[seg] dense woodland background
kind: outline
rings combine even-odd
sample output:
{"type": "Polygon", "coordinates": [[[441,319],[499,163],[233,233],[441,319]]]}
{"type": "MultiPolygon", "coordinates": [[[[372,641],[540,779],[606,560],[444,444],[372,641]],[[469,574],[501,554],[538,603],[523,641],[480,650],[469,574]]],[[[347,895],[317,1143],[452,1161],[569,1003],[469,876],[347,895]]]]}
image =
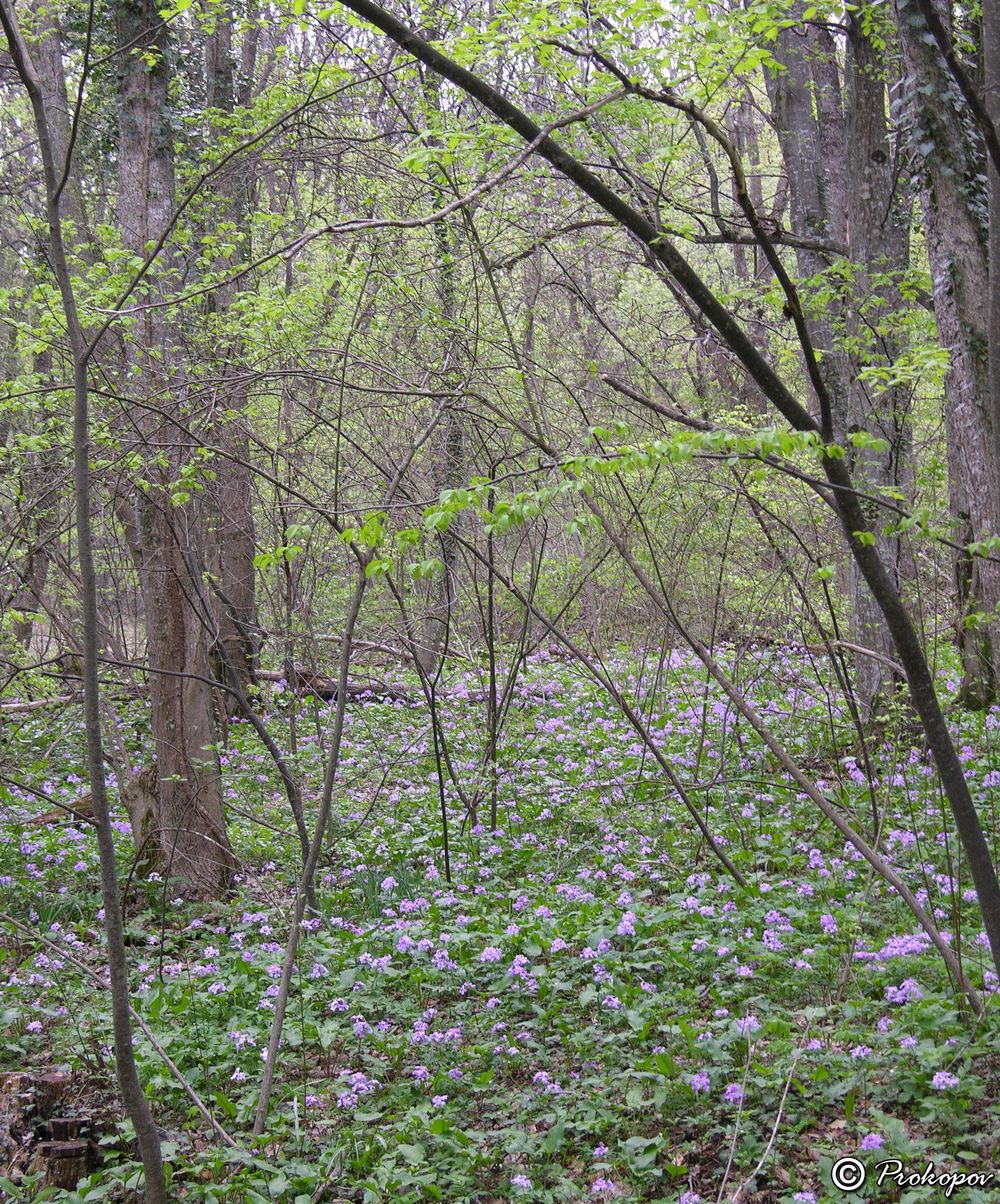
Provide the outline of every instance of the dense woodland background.
{"type": "MultiPolygon", "coordinates": [[[[856,1199],[831,1172],[838,1155],[987,1174],[996,1165],[1000,1072],[992,1045],[1000,943],[996,800],[1000,764],[1000,12],[975,3],[615,2],[437,6],[207,0],[0,0],[0,723],[0,893],[6,1046],[0,1090],[0,1192],[21,1200],[621,1199],[803,1201],[856,1199]]],[[[859,1198],[935,1200],[942,1189],[874,1179],[859,1198]]],[[[952,1198],[996,1198],[973,1179],[952,1198]]]]}

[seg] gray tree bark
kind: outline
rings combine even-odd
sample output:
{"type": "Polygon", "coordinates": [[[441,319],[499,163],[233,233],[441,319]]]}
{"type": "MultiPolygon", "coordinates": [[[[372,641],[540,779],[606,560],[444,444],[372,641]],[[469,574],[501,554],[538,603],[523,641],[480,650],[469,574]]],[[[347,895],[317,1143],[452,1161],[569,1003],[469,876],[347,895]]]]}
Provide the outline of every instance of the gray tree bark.
{"type": "MultiPolygon", "coordinates": [[[[939,340],[951,356],[945,382],[945,411],[948,452],[949,497],[954,538],[965,545],[1000,532],[1000,496],[991,417],[989,227],[987,190],[983,186],[986,168],[981,141],[959,91],[929,31],[916,0],[894,0],[909,102],[912,152],[917,167],[939,340]]],[[[968,705],[984,705],[996,695],[1000,644],[993,619],[1000,599],[1000,566],[967,554],[957,554],[954,563],[954,584],[957,606],[957,638],[963,662],[963,697],[968,705]]],[[[935,4],[944,23],[951,24],[944,4],[935,4]]]]}
{"type": "MultiPolygon", "coordinates": [[[[88,245],[86,216],[77,172],[66,172],[71,136],[70,108],[67,96],[61,33],[53,4],[48,0],[33,0],[31,7],[31,32],[25,38],[38,74],[48,125],[48,135],[58,184],[65,177],[59,199],[61,220],[78,254],[87,259],[88,245]]],[[[49,448],[27,454],[23,474],[25,495],[31,501],[23,539],[28,550],[20,572],[21,585],[13,604],[16,609],[26,612],[26,618],[17,624],[14,632],[25,648],[30,646],[34,632],[34,621],[30,616],[40,610],[52,561],[50,545],[59,524],[55,501],[61,467],[59,449],[49,448]]],[[[35,357],[35,370],[39,377],[53,379],[51,349],[47,348],[35,357]]]]}
{"type": "MultiPolygon", "coordinates": [[[[872,299],[896,309],[900,304],[898,289],[879,277],[906,269],[908,244],[905,224],[893,202],[894,184],[885,113],[885,89],[874,52],[857,19],[850,21],[843,86],[836,47],[829,32],[808,26],[781,31],[777,57],[786,70],[768,81],[768,90],[789,186],[794,233],[847,246],[854,274],[842,297],[811,317],[810,330],[830,397],[834,400],[833,427],[835,438],[844,445],[852,433],[864,431],[887,442],[889,450],[849,449],[859,484],[873,495],[886,488],[899,489],[906,481],[909,442],[905,398],[898,388],[873,389],[860,379],[859,368],[879,362],[891,365],[899,349],[893,338],[872,339],[869,334],[872,316],[883,322],[886,309],[872,311],[872,299]],[[846,338],[856,350],[849,356],[842,348],[846,338]]],[[[854,560],[846,564],[847,587],[851,597],[852,641],[876,655],[855,654],[853,680],[862,719],[879,711],[894,685],[885,661],[891,660],[892,642],[878,606],[854,560]]],[[[876,502],[866,503],[865,511],[897,588],[900,583],[900,541],[881,532],[885,524],[876,502]]],[[[807,279],[828,267],[832,257],[804,247],[796,252],[799,275],[807,279]]]]}
{"type": "MultiPolygon", "coordinates": [[[[878,57],[856,13],[849,18],[845,75],[846,186],[849,252],[854,271],[846,333],[857,348],[848,399],[848,431],[865,431],[885,442],[886,450],[852,449],[854,474],[874,494],[883,491],[907,494],[911,484],[911,438],[908,389],[892,383],[884,386],[866,383],[859,370],[862,366],[893,366],[902,349],[898,335],[891,329],[892,319],[904,307],[897,282],[909,263],[909,226],[903,203],[903,191],[897,186],[886,116],[886,90],[878,57]]],[[[877,711],[899,684],[886,663],[892,659],[892,641],[880,611],[855,562],[851,561],[852,640],[877,655],[855,657],[856,688],[864,717],[877,711]]],[[[866,514],[878,540],[879,552],[899,592],[905,578],[901,539],[884,533],[886,517],[875,504],[865,503],[866,514]]]]}
{"type": "MultiPolygon", "coordinates": [[[[993,442],[993,460],[1000,474],[1000,174],[994,156],[990,154],[988,171],[989,211],[989,277],[990,281],[989,342],[990,381],[991,403],[990,408],[993,442]]],[[[1000,6],[996,2],[984,4],[982,17],[985,106],[988,118],[996,129],[1000,128],[1000,6]]]]}

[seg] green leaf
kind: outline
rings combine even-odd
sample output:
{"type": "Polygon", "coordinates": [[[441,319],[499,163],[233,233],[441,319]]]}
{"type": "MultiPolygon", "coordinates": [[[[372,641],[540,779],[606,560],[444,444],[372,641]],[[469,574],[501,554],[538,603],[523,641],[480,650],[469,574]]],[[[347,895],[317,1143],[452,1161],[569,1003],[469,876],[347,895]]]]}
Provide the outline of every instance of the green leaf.
{"type": "Polygon", "coordinates": [[[560,1120],[548,1131],[541,1147],[543,1153],[550,1154],[561,1148],[565,1141],[566,1126],[564,1121],[560,1120]]]}
{"type": "Polygon", "coordinates": [[[371,579],[377,577],[386,575],[392,565],[391,561],[383,558],[373,558],[366,564],[364,572],[366,578],[371,579]]]}

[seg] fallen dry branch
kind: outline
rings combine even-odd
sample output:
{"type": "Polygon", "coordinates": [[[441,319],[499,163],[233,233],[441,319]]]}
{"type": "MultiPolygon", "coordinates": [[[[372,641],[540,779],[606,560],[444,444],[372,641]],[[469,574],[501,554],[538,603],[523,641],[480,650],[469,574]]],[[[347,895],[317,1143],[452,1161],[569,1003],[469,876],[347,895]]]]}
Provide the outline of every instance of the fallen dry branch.
{"type": "Polygon", "coordinates": [[[40,699],[26,702],[12,702],[0,704],[0,713],[26,713],[52,706],[73,704],[82,702],[82,694],[71,695],[40,699]]]}

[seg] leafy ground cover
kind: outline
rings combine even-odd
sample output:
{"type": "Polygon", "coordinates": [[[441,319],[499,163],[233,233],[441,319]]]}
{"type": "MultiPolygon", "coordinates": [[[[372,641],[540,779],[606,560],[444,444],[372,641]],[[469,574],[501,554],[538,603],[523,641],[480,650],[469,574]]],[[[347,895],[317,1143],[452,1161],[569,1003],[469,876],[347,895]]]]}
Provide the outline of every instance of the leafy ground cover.
{"type": "MultiPolygon", "coordinates": [[[[749,1199],[778,1202],[942,1198],[938,1187],[869,1186],[847,1197],[831,1185],[828,1169],[839,1155],[983,1171],[996,1166],[1000,1076],[995,1008],[979,1023],[961,1011],[942,964],[909,913],[774,766],[772,758],[685,656],[612,665],[749,885],[740,889],[714,861],[642,743],[601,692],[561,661],[538,657],[523,682],[501,750],[499,829],[490,831],[485,804],[471,823],[454,791],[447,793],[451,881],[445,880],[441,816],[427,708],[400,702],[352,705],[337,809],[314,916],[300,948],[268,1133],[249,1137],[287,926],[298,848],[275,775],[249,727],[235,724],[223,761],[241,880],[235,898],[207,908],[172,901],[168,883],[129,881],[126,903],[137,1009],[238,1146],[229,1151],[211,1134],[159,1057],[139,1036],[140,1065],[165,1133],[172,1194],[177,1200],[651,1200],[695,1202],[730,1198],[764,1161],[749,1199]]],[[[71,1067],[88,1111],[103,1117],[104,1166],[74,1192],[44,1188],[28,1174],[1,1181],[11,1200],[130,1199],[139,1175],[126,1125],[115,1110],[94,841],[85,825],[30,825],[50,796],[69,803],[83,791],[76,719],[69,713],[54,748],[52,719],[39,715],[7,733],[8,759],[27,788],[4,787],[0,893],[3,922],[2,1070],[71,1067]]],[[[761,649],[752,666],[758,706],[840,806],[870,826],[875,806],[885,853],[938,918],[977,988],[996,990],[976,908],[926,753],[899,736],[874,749],[875,788],[868,786],[836,695],[795,655],[761,649]]],[[[442,721],[465,793],[486,782],[482,706],[460,695],[480,683],[471,671],[443,701],[442,721]]],[[[989,830],[1000,762],[1000,710],[954,719],[989,830]]],[[[299,703],[297,767],[316,795],[327,711],[299,703]]],[[[290,699],[279,688],[268,701],[275,734],[285,733],[290,699]]],[[[139,762],[144,722],[137,707],[134,727],[120,734],[139,762]]],[[[958,1190],[952,1199],[995,1200],[986,1188],[958,1190]]],[[[122,868],[128,870],[128,826],[121,814],[122,868]]]]}

